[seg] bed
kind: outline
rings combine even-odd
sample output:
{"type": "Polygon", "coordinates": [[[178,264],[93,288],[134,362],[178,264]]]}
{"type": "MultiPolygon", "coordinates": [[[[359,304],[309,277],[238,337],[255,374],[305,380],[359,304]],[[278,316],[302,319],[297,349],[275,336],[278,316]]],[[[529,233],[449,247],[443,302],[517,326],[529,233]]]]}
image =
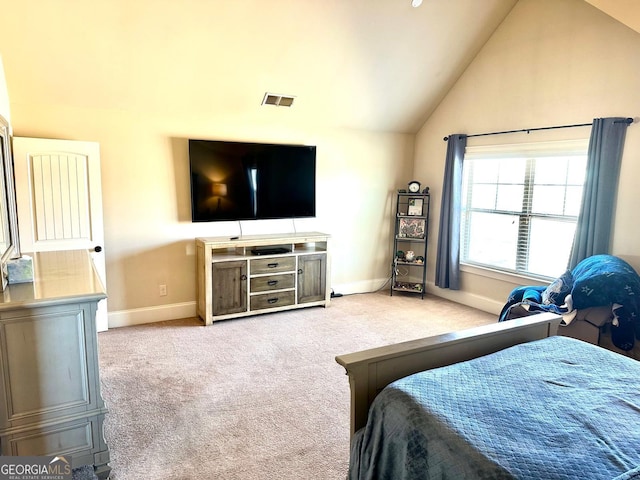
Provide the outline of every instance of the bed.
{"type": "Polygon", "coordinates": [[[351,432],[350,479],[479,478],[539,478],[640,479],[640,362],[579,340],[555,335],[561,318],[550,312],[524,318],[335,357],[347,371],[351,388],[351,432]]]}

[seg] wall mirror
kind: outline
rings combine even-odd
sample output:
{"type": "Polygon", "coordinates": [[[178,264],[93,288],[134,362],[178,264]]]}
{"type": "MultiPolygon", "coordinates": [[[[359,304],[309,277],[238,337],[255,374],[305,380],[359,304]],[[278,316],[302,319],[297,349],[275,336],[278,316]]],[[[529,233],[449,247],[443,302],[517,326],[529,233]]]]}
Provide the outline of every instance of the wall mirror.
{"type": "Polygon", "coordinates": [[[14,175],[11,142],[9,124],[5,118],[0,115],[0,166],[1,170],[0,175],[0,264],[1,272],[0,291],[4,289],[7,283],[6,268],[6,263],[10,258],[14,258],[20,256],[18,233],[14,175]]]}

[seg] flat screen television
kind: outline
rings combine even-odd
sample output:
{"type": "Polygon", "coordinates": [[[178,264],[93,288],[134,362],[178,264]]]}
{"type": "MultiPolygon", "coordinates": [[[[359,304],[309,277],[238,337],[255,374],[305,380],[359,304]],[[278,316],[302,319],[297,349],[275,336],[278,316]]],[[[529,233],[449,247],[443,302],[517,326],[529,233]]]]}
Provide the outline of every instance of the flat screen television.
{"type": "Polygon", "coordinates": [[[192,222],[294,218],[315,217],[316,166],[316,146],[235,142],[214,140],[201,140],[189,139],[189,155],[191,179],[192,222]]]}

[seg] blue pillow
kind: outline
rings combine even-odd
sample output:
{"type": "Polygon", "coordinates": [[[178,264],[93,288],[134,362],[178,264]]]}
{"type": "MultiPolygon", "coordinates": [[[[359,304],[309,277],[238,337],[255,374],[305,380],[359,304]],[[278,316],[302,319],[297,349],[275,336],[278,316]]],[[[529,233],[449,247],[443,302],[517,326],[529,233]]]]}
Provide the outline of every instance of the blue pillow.
{"type": "Polygon", "coordinates": [[[560,306],[564,304],[565,296],[571,292],[573,285],[573,277],[571,271],[567,270],[565,273],[553,281],[542,293],[542,303],[546,305],[550,305],[552,304],[560,306]]]}

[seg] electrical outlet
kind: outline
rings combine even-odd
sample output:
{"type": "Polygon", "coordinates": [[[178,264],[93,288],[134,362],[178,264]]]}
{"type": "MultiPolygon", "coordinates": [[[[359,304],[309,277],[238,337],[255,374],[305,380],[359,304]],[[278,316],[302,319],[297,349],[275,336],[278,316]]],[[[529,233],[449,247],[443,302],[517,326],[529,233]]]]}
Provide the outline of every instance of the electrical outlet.
{"type": "Polygon", "coordinates": [[[162,296],[166,296],[167,294],[167,286],[164,284],[160,284],[159,287],[159,295],[162,296]]]}

